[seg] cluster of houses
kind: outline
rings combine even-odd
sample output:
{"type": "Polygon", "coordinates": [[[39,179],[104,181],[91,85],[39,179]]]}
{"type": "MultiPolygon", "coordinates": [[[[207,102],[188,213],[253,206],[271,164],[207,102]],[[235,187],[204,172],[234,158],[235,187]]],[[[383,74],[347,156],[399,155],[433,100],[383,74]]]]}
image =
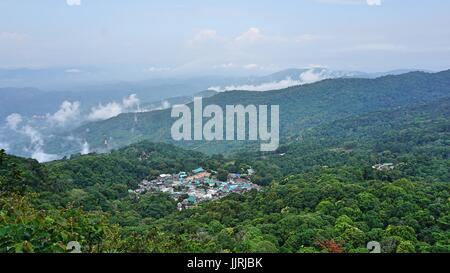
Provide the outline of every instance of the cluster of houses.
{"type": "Polygon", "coordinates": [[[213,173],[207,171],[200,167],[188,173],[183,171],[177,174],[162,174],[157,178],[150,181],[144,180],[139,184],[139,188],[133,192],[140,194],[150,191],[155,191],[168,193],[179,202],[177,206],[179,210],[193,206],[202,201],[219,199],[231,193],[242,193],[254,189],[259,190],[259,186],[252,183],[249,179],[254,172],[252,169],[249,169],[247,174],[242,174],[232,173],[228,174],[227,181],[219,181],[213,173]]]}
{"type": "Polygon", "coordinates": [[[375,170],[380,171],[386,171],[393,170],[395,167],[396,166],[392,163],[384,163],[382,164],[377,164],[371,167],[375,170]]]}

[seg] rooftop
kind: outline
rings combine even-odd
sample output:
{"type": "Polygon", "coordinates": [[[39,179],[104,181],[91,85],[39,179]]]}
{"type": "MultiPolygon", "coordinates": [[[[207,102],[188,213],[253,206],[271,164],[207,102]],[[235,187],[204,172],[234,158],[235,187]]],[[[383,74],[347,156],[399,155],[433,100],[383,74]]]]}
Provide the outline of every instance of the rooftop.
{"type": "Polygon", "coordinates": [[[192,173],[197,174],[204,172],[206,171],[201,167],[198,168],[194,170],[192,170],[192,173]]]}

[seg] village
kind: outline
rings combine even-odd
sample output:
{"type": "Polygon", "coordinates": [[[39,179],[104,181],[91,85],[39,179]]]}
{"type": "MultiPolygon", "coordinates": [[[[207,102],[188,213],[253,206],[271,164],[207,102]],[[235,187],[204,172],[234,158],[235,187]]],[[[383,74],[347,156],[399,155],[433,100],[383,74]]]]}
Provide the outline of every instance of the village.
{"type": "Polygon", "coordinates": [[[178,201],[177,210],[182,210],[196,205],[201,202],[209,200],[216,200],[224,197],[232,193],[236,193],[240,194],[253,189],[259,190],[261,187],[251,182],[250,178],[254,173],[253,169],[248,169],[246,174],[233,173],[229,173],[226,181],[219,181],[216,177],[216,172],[212,171],[210,172],[205,170],[201,167],[189,172],[182,171],[177,174],[162,174],[152,181],[144,180],[139,184],[139,188],[134,191],[137,194],[142,194],[148,192],[161,192],[168,193],[174,200],[178,201]]]}

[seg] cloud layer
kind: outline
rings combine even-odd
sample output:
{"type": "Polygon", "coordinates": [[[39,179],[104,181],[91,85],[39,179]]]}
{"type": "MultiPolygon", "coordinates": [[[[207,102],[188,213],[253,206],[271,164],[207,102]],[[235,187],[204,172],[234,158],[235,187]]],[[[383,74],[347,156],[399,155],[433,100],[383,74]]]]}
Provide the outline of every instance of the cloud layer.
{"type": "Polygon", "coordinates": [[[218,92],[238,90],[255,91],[263,91],[278,90],[294,86],[312,83],[322,80],[335,77],[337,76],[332,74],[326,69],[320,69],[318,70],[314,69],[310,69],[298,75],[298,78],[294,79],[290,77],[286,77],[285,79],[278,81],[268,82],[259,84],[231,85],[223,87],[216,86],[214,87],[210,87],[209,90],[217,91],[218,92]]]}
{"type": "Polygon", "coordinates": [[[380,6],[381,4],[381,0],[367,0],[367,4],[370,6],[380,6]]]}
{"type": "Polygon", "coordinates": [[[35,128],[28,124],[21,127],[18,126],[22,123],[22,117],[18,114],[13,114],[8,117],[10,122],[12,121],[12,123],[7,122],[9,127],[13,130],[29,139],[29,146],[24,148],[24,150],[30,153],[31,158],[38,160],[40,162],[46,162],[58,159],[59,157],[58,155],[48,154],[43,151],[44,139],[41,133],[35,128]],[[20,122],[16,121],[20,120],[20,122]]]}
{"type": "Polygon", "coordinates": [[[108,103],[104,105],[100,104],[97,106],[93,107],[87,117],[87,120],[92,121],[105,120],[119,115],[126,112],[140,112],[140,101],[136,94],[133,94],[128,97],[124,98],[121,103],[113,102],[108,103]]]}
{"type": "MultiPolygon", "coordinates": [[[[24,145],[23,151],[27,153],[30,157],[41,162],[45,162],[55,160],[60,156],[53,154],[49,154],[44,151],[45,142],[55,129],[67,128],[77,126],[87,121],[96,121],[108,119],[116,116],[122,113],[131,112],[137,112],[141,111],[140,106],[140,100],[135,93],[130,96],[123,98],[121,102],[111,102],[92,107],[88,113],[83,114],[81,108],[81,103],[78,101],[64,101],[56,112],[52,114],[47,114],[43,116],[36,116],[27,119],[17,113],[11,114],[5,118],[6,125],[2,128],[11,130],[22,136],[20,142],[25,141],[29,143],[24,145]]],[[[89,143],[80,139],[73,138],[68,140],[80,143],[80,154],[88,154],[90,151],[89,143]]],[[[11,148],[6,139],[2,139],[1,148],[11,148]]]]}
{"type": "Polygon", "coordinates": [[[81,0],[66,0],[67,5],[72,6],[80,6],[81,4],[81,0]]]}
{"type": "Polygon", "coordinates": [[[80,115],[80,102],[76,101],[74,102],[64,101],[61,105],[59,110],[55,113],[51,115],[48,117],[51,122],[60,125],[65,125],[70,121],[78,120],[80,115]]]}
{"type": "Polygon", "coordinates": [[[18,125],[23,121],[23,119],[21,115],[17,113],[14,113],[6,117],[6,122],[8,127],[13,130],[17,130],[18,125]]]}
{"type": "Polygon", "coordinates": [[[122,113],[122,106],[119,104],[115,102],[110,102],[112,103],[107,103],[106,105],[100,104],[97,106],[92,108],[90,113],[87,118],[89,121],[93,121],[104,120],[114,117],[122,113]]]}

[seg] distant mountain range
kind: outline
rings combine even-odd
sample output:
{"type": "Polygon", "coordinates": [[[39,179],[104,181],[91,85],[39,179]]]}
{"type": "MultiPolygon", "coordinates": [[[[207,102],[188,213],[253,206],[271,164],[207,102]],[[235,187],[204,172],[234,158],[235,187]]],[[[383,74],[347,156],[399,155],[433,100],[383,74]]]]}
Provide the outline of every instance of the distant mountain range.
{"type": "MultiPolygon", "coordinates": [[[[251,104],[261,105],[270,104],[280,106],[281,137],[286,138],[301,134],[316,126],[336,120],[373,112],[429,102],[450,96],[450,70],[437,73],[411,72],[406,74],[386,76],[374,79],[361,79],[345,78],[325,80],[317,83],[298,86],[276,91],[260,92],[238,91],[222,92],[204,100],[204,105],[215,104],[222,106],[240,104],[246,105],[251,104]]],[[[65,134],[59,138],[75,137],[87,141],[93,151],[105,149],[105,140],[109,149],[123,146],[143,140],[173,142],[170,135],[170,129],[174,120],[170,116],[170,109],[143,113],[128,113],[103,121],[87,124],[65,134]]],[[[193,148],[210,153],[221,152],[228,152],[239,148],[242,143],[212,142],[176,142],[176,144],[193,148]]],[[[69,141],[62,141],[57,137],[47,143],[46,148],[53,153],[75,152],[80,148],[69,141]]]]}
{"type": "Polygon", "coordinates": [[[350,71],[334,70],[326,68],[317,67],[315,68],[295,69],[297,68],[283,70],[266,76],[256,77],[250,77],[241,83],[237,83],[220,86],[211,86],[209,89],[217,91],[231,91],[236,90],[259,91],[266,91],[284,89],[293,86],[307,84],[327,79],[344,78],[375,78],[390,75],[398,75],[416,71],[429,72],[431,71],[408,69],[397,70],[377,73],[370,73],[355,71],[350,71]]]}
{"type": "Polygon", "coordinates": [[[262,91],[275,90],[332,78],[373,78],[385,75],[395,75],[411,70],[403,70],[372,74],[360,72],[337,71],[325,68],[289,69],[281,71],[265,76],[243,77],[229,77],[209,76],[185,79],[173,78],[164,78],[133,82],[119,82],[107,81],[101,76],[103,72],[90,68],[77,69],[63,68],[53,68],[49,69],[0,69],[0,122],[8,115],[14,113],[18,113],[25,116],[42,115],[56,112],[64,101],[79,101],[83,110],[87,111],[94,106],[120,100],[135,93],[142,104],[153,105],[157,102],[174,99],[179,101],[180,97],[191,97],[196,93],[205,90],[222,91],[239,90],[262,91]]]}
{"type": "MultiPolygon", "coordinates": [[[[39,145],[38,153],[48,158],[41,148],[56,155],[66,155],[82,151],[84,147],[90,146],[90,151],[105,151],[105,139],[108,143],[108,149],[118,147],[146,139],[157,141],[171,141],[169,129],[173,121],[169,111],[160,111],[176,104],[189,104],[195,95],[209,98],[204,103],[227,104],[279,104],[282,108],[282,117],[288,124],[282,124],[283,134],[309,127],[326,120],[371,110],[378,100],[395,105],[406,99],[413,103],[419,99],[425,99],[428,89],[432,95],[447,87],[438,76],[446,72],[436,74],[417,72],[385,77],[384,74],[395,75],[409,70],[405,70],[374,74],[359,72],[336,71],[325,68],[313,68],[309,69],[289,69],[265,76],[236,78],[218,77],[205,77],[189,79],[156,79],[132,83],[95,84],[78,89],[75,87],[59,91],[45,91],[34,88],[0,88],[0,146],[8,147],[8,152],[23,156],[30,156],[36,153],[35,144],[39,145]],[[64,118],[72,114],[69,109],[61,107],[64,101],[79,102],[79,114],[69,122],[56,126],[47,122],[57,113],[64,118]],[[20,131],[9,130],[5,118],[13,113],[19,113],[24,121],[20,131]],[[136,94],[136,101],[139,105],[138,113],[134,113],[136,109],[115,109],[118,105],[123,108],[123,100],[132,94],[136,94]],[[101,104],[106,107],[99,112],[110,111],[98,119],[113,119],[91,123],[90,112],[101,104]],[[420,87],[419,93],[412,99],[408,94],[408,89],[414,90],[420,87]],[[423,80],[428,84],[416,86],[414,82],[423,80]],[[238,92],[234,90],[270,91],[264,92],[238,92]],[[354,97],[342,98],[345,93],[354,97]],[[395,94],[394,98],[389,99],[391,92],[395,94]],[[361,102],[367,106],[361,110],[361,102]],[[441,89],[433,90],[439,84],[441,89]],[[329,100],[335,96],[337,100],[329,100]],[[217,91],[231,91],[219,93],[217,91]]],[[[227,143],[177,143],[208,152],[228,152],[240,146],[227,143]]],[[[447,95],[439,93],[439,97],[447,95]]]]}

